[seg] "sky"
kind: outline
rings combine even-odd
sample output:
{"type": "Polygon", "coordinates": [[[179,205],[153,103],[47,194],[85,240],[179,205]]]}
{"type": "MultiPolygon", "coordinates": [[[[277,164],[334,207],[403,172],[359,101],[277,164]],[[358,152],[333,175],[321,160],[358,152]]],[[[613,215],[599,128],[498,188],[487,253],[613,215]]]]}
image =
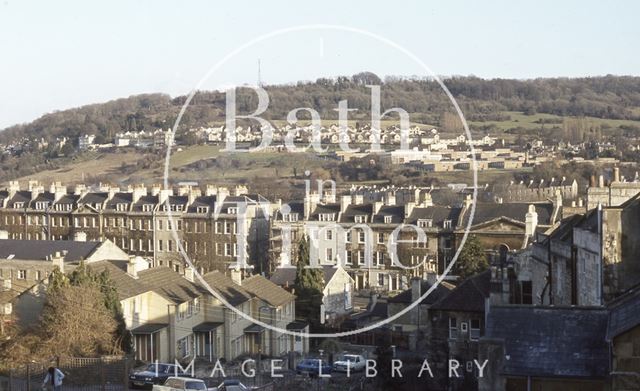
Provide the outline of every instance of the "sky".
{"type": "Polygon", "coordinates": [[[257,82],[260,60],[260,80],[266,84],[287,83],[371,70],[381,76],[475,75],[486,78],[522,78],[640,74],[640,53],[638,49],[640,2],[630,0],[605,3],[591,0],[518,2],[510,1],[344,1],[324,0],[320,2],[278,1],[262,2],[236,1],[68,1],[0,0],[0,129],[18,123],[28,122],[48,112],[145,93],[160,92],[174,96],[187,93],[194,88],[209,89],[257,82]],[[252,40],[259,40],[216,67],[223,58],[252,40]],[[266,34],[295,26],[307,26],[305,30],[288,31],[264,38],[266,34]],[[317,25],[343,26],[352,29],[321,28],[317,25]],[[356,31],[364,30],[383,38],[379,39],[356,31]],[[415,58],[429,67],[424,69],[415,58]]]}

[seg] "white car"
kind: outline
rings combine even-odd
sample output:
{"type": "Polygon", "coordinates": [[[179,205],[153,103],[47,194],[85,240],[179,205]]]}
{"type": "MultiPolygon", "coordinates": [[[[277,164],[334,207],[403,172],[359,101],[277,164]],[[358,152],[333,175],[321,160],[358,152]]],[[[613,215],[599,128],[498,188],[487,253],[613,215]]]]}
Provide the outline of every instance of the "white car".
{"type": "Polygon", "coordinates": [[[164,385],[153,385],[152,391],[206,391],[208,390],[203,380],[181,377],[170,377],[165,381],[164,385]]]}
{"type": "Polygon", "coordinates": [[[353,372],[364,371],[366,364],[366,360],[362,355],[348,354],[344,354],[339,360],[334,362],[333,366],[335,371],[340,372],[353,372]]]}

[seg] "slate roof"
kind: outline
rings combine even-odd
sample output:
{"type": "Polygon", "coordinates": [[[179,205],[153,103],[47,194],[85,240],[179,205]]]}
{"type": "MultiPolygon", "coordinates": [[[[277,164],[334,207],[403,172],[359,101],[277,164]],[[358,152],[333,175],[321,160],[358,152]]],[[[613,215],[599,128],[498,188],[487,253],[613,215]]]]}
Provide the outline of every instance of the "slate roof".
{"type": "Polygon", "coordinates": [[[71,194],[64,194],[57,202],[56,200],[55,205],[68,204],[75,205],[79,199],[80,197],[79,195],[71,194]]]}
{"type": "MultiPolygon", "coordinates": [[[[277,268],[270,278],[270,281],[279,286],[283,286],[287,285],[291,286],[295,283],[296,273],[296,266],[292,267],[282,268],[277,268]]],[[[329,265],[323,265],[323,269],[324,279],[325,283],[329,282],[338,269],[336,267],[329,265]]]]}
{"type": "Polygon", "coordinates": [[[209,207],[209,211],[211,212],[214,210],[217,197],[214,195],[209,196],[202,196],[196,197],[192,203],[188,207],[187,212],[192,213],[198,213],[198,207],[209,207]]]}
{"type": "Polygon", "coordinates": [[[242,288],[273,306],[277,307],[288,303],[295,299],[295,296],[279,286],[260,275],[254,275],[248,278],[247,278],[242,281],[242,288]]]}
{"type": "Polygon", "coordinates": [[[457,224],[457,222],[462,209],[458,207],[432,206],[427,207],[416,207],[405,221],[408,224],[417,224],[417,221],[423,219],[431,219],[433,223],[433,227],[437,227],[442,228],[445,220],[451,220],[453,229],[457,224]]]}
{"type": "MultiPolygon", "coordinates": [[[[538,216],[538,225],[552,225],[551,220],[554,208],[552,203],[548,202],[538,203],[483,203],[477,202],[475,212],[472,224],[475,225],[493,220],[501,217],[505,217],[516,221],[525,222],[525,216],[528,211],[529,205],[534,205],[538,216]]],[[[470,215],[471,207],[464,214],[462,226],[466,226],[470,215]]]]}
{"type": "Polygon", "coordinates": [[[141,196],[139,200],[131,206],[131,211],[138,212],[142,212],[143,210],[143,205],[153,205],[152,208],[153,211],[158,204],[159,202],[159,198],[158,196],[148,195],[144,195],[146,196],[141,196]]]}
{"type": "Polygon", "coordinates": [[[617,336],[639,325],[640,325],[640,286],[611,302],[608,306],[610,313],[607,335],[607,340],[610,341],[617,336]]]}
{"type": "Polygon", "coordinates": [[[7,207],[10,208],[14,208],[14,204],[17,202],[23,202],[25,207],[29,206],[29,204],[31,200],[31,192],[22,190],[23,191],[17,191],[12,198],[8,200],[7,207]]]}
{"type": "Polygon", "coordinates": [[[99,261],[87,265],[87,267],[97,273],[101,273],[105,270],[116,287],[120,300],[136,296],[145,292],[154,290],[154,289],[142,280],[134,278],[126,272],[126,261],[99,261]]]}
{"type": "Polygon", "coordinates": [[[340,204],[336,203],[330,204],[318,204],[315,209],[310,213],[309,220],[314,221],[318,221],[318,214],[327,214],[331,213],[335,214],[337,219],[337,214],[340,213],[340,204]]]}
{"type": "Polygon", "coordinates": [[[348,206],[346,210],[342,213],[340,218],[340,222],[347,223],[354,223],[354,217],[363,215],[367,217],[367,221],[368,221],[373,212],[373,204],[363,204],[355,205],[353,204],[348,206]]]}
{"type": "MultiPolygon", "coordinates": [[[[450,293],[453,288],[449,283],[441,282],[420,304],[433,304],[444,297],[450,293]]],[[[398,303],[409,304],[413,302],[412,297],[412,289],[410,288],[388,299],[388,303],[398,303]]],[[[428,282],[424,280],[421,283],[421,289],[420,291],[422,295],[429,290],[433,286],[428,282]]]]}
{"type": "Polygon", "coordinates": [[[192,300],[205,294],[206,289],[188,280],[168,267],[157,267],[138,272],[139,280],[143,283],[152,288],[152,290],[173,303],[178,304],[192,300]]]}
{"type": "Polygon", "coordinates": [[[505,359],[500,372],[505,375],[518,376],[603,378],[609,374],[609,346],[605,340],[608,316],[606,309],[520,306],[492,306],[488,315],[485,333],[485,338],[504,340],[505,359]]]}
{"type": "Polygon", "coordinates": [[[87,204],[93,205],[97,204],[101,204],[108,199],[108,193],[104,192],[90,192],[85,195],[82,199],[82,203],[87,204]]]}
{"type": "Polygon", "coordinates": [[[378,213],[374,214],[373,219],[373,223],[385,223],[385,216],[391,216],[391,224],[401,224],[404,219],[404,206],[389,206],[385,205],[380,208],[378,213]]]}
{"type": "Polygon", "coordinates": [[[101,246],[102,242],[92,241],[85,242],[64,240],[25,240],[3,239],[0,242],[0,257],[5,259],[11,255],[14,255],[13,259],[26,260],[40,260],[45,261],[47,257],[57,252],[68,251],[64,258],[65,262],[74,262],[86,259],[97,249],[101,246]]]}
{"type": "Polygon", "coordinates": [[[122,203],[127,204],[127,209],[131,203],[133,199],[132,197],[132,193],[118,192],[119,193],[115,193],[113,197],[106,203],[106,209],[110,209],[114,210],[116,209],[116,205],[122,203]]]}
{"type": "Polygon", "coordinates": [[[250,294],[239,285],[233,282],[234,281],[217,270],[206,274],[203,277],[209,286],[225,298],[226,301],[235,306],[245,302],[251,299],[250,294]]]}
{"type": "Polygon", "coordinates": [[[483,272],[470,277],[465,280],[448,294],[433,304],[431,308],[446,311],[469,312],[485,312],[485,299],[489,297],[490,291],[490,285],[491,273],[489,269],[483,272]]]}

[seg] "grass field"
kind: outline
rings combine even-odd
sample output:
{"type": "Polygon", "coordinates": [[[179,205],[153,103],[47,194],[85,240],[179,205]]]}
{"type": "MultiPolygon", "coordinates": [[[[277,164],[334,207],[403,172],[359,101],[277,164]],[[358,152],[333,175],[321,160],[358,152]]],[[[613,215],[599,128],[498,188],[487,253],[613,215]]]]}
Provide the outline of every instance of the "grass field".
{"type": "MultiPolygon", "coordinates": [[[[530,129],[540,129],[543,125],[537,122],[541,119],[551,119],[562,120],[563,117],[550,114],[542,114],[526,115],[521,112],[514,112],[509,111],[502,113],[511,116],[510,120],[502,121],[469,121],[469,125],[472,127],[476,127],[488,125],[494,125],[500,129],[505,130],[520,127],[530,129]]],[[[616,128],[622,125],[631,125],[640,126],[640,121],[626,120],[604,119],[592,117],[586,117],[584,118],[594,124],[607,125],[613,128],[616,128]]],[[[555,124],[544,124],[544,128],[550,128],[556,126],[562,127],[562,122],[555,124]]]]}

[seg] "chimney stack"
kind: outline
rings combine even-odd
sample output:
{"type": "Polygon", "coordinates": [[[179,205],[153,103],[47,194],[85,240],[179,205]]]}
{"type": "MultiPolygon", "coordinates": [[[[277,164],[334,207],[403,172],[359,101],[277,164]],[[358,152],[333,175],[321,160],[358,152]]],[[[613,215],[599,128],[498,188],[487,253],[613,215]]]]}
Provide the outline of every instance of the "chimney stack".
{"type": "Polygon", "coordinates": [[[599,175],[598,182],[598,187],[600,188],[604,188],[604,177],[601,173],[601,175],[599,175]]]}
{"type": "Polygon", "coordinates": [[[536,228],[538,223],[538,215],[533,204],[530,204],[527,212],[525,216],[525,235],[532,237],[535,233],[536,228]]]}
{"type": "Polygon", "coordinates": [[[127,274],[136,279],[138,278],[138,271],[136,263],[136,256],[130,256],[128,261],[127,264],[127,274]]]}
{"type": "Polygon", "coordinates": [[[344,195],[341,197],[340,208],[341,213],[344,213],[348,208],[351,203],[351,196],[349,195],[344,195]]]}
{"type": "Polygon", "coordinates": [[[613,170],[614,176],[613,181],[616,182],[620,182],[620,171],[619,167],[615,166],[613,170]]]}
{"type": "Polygon", "coordinates": [[[75,232],[73,236],[73,240],[75,241],[82,242],[86,242],[87,240],[87,234],[84,232],[75,232]]]}
{"type": "Polygon", "coordinates": [[[162,188],[163,187],[159,184],[153,184],[151,188],[151,195],[154,196],[158,196],[162,188]]]}
{"type": "Polygon", "coordinates": [[[51,256],[53,266],[58,268],[62,274],[65,272],[64,261],[64,255],[59,252],[55,252],[52,257],[51,256]]]}
{"type": "Polygon", "coordinates": [[[234,268],[232,268],[230,272],[232,281],[237,284],[240,285],[242,285],[242,271],[240,268],[236,267],[234,268]]]}
{"type": "Polygon", "coordinates": [[[147,189],[144,184],[140,184],[135,186],[132,192],[132,203],[137,203],[140,199],[142,197],[147,195],[147,189]]]}
{"type": "Polygon", "coordinates": [[[405,217],[405,218],[410,216],[415,206],[415,202],[407,202],[404,207],[405,217]]]}
{"type": "Polygon", "coordinates": [[[384,203],[380,201],[377,201],[373,203],[374,210],[374,214],[375,214],[379,213],[384,203]]]}
{"type": "Polygon", "coordinates": [[[195,281],[195,274],[194,269],[187,265],[184,270],[184,276],[188,281],[193,282],[195,281]]]}

